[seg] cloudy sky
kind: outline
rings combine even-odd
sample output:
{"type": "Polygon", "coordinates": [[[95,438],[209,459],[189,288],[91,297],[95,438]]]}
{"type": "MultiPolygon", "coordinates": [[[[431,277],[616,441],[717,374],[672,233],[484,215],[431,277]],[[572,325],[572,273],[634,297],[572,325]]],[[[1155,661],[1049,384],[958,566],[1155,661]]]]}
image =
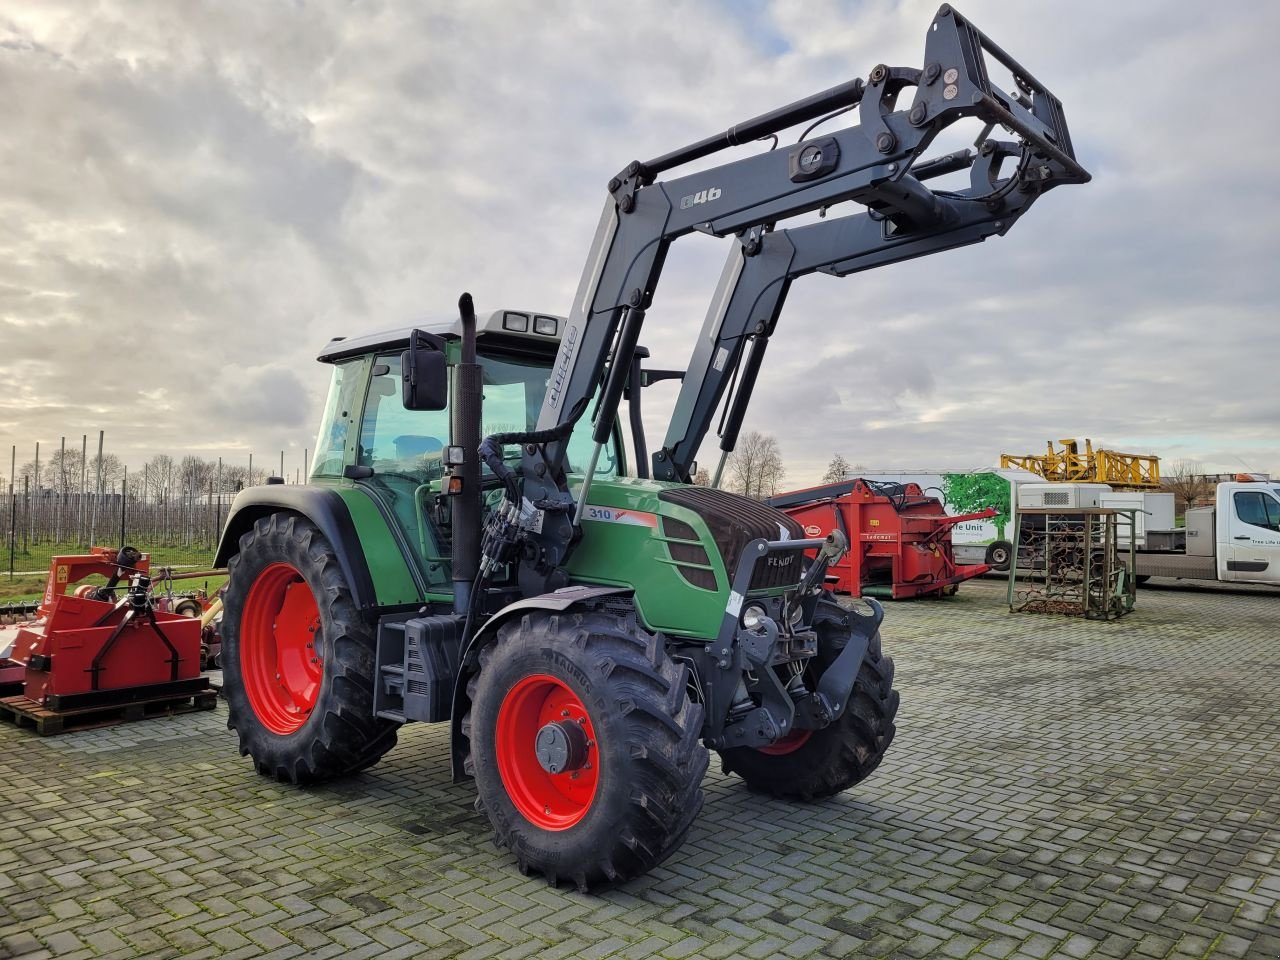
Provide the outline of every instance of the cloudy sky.
{"type": "MultiPolygon", "coordinates": [[[[630,160],[655,155],[765,110],[867,72],[878,62],[919,67],[935,2],[795,0],[650,4],[587,2],[62,2],[39,0],[0,12],[0,414],[1,474],[16,443],[20,462],[68,437],[105,430],[108,446],[133,467],[157,452],[276,462],[284,449],[290,475],[311,441],[327,376],[313,356],[327,339],[451,314],[461,289],[472,290],[480,310],[513,305],[566,313],[611,175],[630,160]]],[[[1004,239],[844,279],[810,277],[794,285],[747,427],[777,434],[795,484],[816,480],[834,452],[868,468],[979,467],[1070,435],[1220,470],[1280,470],[1280,355],[1274,46],[1280,5],[1237,2],[1020,4],[967,0],[959,7],[1060,95],[1092,184],[1052,191],[1004,239]]],[[[717,279],[727,243],[697,236],[675,246],[643,338],[663,368],[685,360],[717,279]]],[[[650,444],[657,443],[675,390],[657,386],[647,397],[650,444]]]]}

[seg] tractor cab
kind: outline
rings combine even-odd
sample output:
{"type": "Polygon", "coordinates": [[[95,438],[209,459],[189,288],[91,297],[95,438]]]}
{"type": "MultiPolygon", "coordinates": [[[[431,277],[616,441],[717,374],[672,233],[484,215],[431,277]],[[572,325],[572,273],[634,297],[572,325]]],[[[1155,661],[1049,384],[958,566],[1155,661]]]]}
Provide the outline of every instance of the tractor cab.
{"type": "MultiPolygon", "coordinates": [[[[459,440],[453,431],[455,403],[453,395],[442,409],[408,409],[403,401],[406,350],[412,336],[423,332],[443,339],[448,367],[456,366],[460,357],[460,326],[456,320],[330,341],[317,359],[332,366],[331,382],[323,411],[309,480],[315,484],[359,487],[373,498],[394,527],[428,583],[439,590],[449,591],[452,528],[446,450],[459,440]]],[[[477,324],[477,361],[482,371],[483,435],[532,429],[541,407],[560,340],[563,318],[552,315],[499,309],[477,324]]],[[[592,452],[589,424],[568,440],[567,470],[575,479],[584,470],[592,452]]],[[[593,476],[605,479],[625,473],[624,453],[617,430],[596,463],[593,476]]],[[[487,466],[480,471],[486,512],[501,500],[501,485],[487,466]]],[[[508,457],[512,470],[522,470],[518,450],[508,457]]]]}

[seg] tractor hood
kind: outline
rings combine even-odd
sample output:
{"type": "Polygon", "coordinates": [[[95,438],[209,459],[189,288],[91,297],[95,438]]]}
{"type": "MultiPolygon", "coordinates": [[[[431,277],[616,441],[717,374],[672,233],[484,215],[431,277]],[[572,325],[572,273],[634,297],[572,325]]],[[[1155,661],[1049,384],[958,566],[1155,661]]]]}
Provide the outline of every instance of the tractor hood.
{"type": "MultiPolygon", "coordinates": [[[[647,627],[678,635],[714,636],[726,607],[733,574],[747,544],[757,539],[772,541],[804,538],[800,526],[784,513],[747,497],[712,488],[632,478],[593,481],[583,519],[583,536],[566,566],[575,581],[633,587],[638,611],[647,627]]],[[[757,565],[750,590],[774,592],[797,583],[801,575],[800,553],[791,552],[768,557],[757,565]]]]}

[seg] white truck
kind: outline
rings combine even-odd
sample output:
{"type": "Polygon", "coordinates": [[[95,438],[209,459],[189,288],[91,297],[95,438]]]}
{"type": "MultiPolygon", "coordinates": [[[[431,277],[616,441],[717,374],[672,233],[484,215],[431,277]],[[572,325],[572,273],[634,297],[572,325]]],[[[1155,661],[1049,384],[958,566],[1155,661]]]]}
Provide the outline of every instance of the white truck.
{"type": "Polygon", "coordinates": [[[1223,482],[1216,485],[1215,505],[1188,509],[1184,528],[1161,530],[1147,528],[1145,545],[1138,551],[1136,575],[1140,582],[1150,577],[1162,577],[1280,585],[1280,484],[1265,482],[1223,482]]]}

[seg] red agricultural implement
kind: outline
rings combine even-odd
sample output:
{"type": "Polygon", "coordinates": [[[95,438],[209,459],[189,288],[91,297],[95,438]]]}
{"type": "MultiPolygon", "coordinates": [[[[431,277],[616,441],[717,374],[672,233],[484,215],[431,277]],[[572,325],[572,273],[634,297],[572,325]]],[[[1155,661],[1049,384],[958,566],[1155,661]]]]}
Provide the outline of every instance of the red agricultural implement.
{"type": "MultiPolygon", "coordinates": [[[[52,557],[45,593],[33,620],[0,629],[1,679],[21,683],[20,695],[3,698],[0,703],[15,720],[32,719],[43,733],[62,729],[62,721],[125,707],[197,699],[197,706],[213,705],[207,679],[201,675],[201,620],[164,609],[152,595],[148,556],[130,547],[118,550],[96,547],[88,554],[52,557]],[[93,574],[107,578],[104,586],[81,582],[93,574]]],[[[105,719],[132,719],[127,715],[105,719]]],[[[134,710],[139,717],[148,711],[134,710]]]]}
{"type": "Polygon", "coordinates": [[[949,517],[939,499],[925,495],[918,485],[854,479],[781,494],[765,501],[790,515],[803,526],[806,538],[824,537],[835,529],[844,534],[851,547],[845,556],[829,568],[828,578],[835,576],[835,592],[898,599],[955,592],[957,584],[992,569],[988,564],[958,565],[954,557],[950,533],[956,523],[995,516],[995,509],[949,517]]]}

